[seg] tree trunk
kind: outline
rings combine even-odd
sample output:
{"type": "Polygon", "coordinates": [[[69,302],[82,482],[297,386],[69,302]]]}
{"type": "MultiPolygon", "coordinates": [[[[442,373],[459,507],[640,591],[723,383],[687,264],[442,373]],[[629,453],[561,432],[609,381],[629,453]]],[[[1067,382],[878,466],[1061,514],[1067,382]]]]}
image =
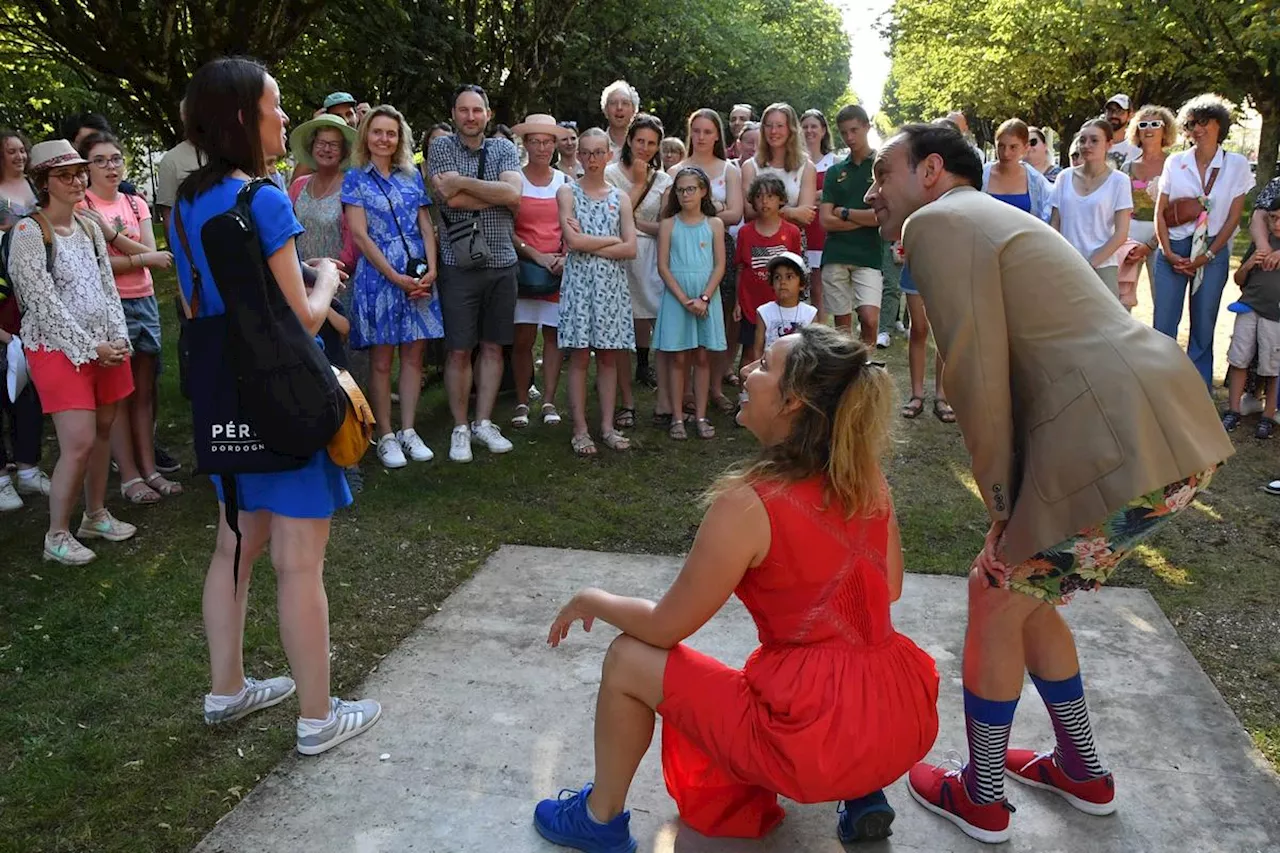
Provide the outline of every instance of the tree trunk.
{"type": "Polygon", "coordinates": [[[1262,124],[1259,143],[1256,174],[1256,187],[1260,189],[1276,174],[1277,159],[1280,154],[1280,95],[1273,91],[1267,92],[1255,92],[1251,97],[1262,118],[1262,124]]]}

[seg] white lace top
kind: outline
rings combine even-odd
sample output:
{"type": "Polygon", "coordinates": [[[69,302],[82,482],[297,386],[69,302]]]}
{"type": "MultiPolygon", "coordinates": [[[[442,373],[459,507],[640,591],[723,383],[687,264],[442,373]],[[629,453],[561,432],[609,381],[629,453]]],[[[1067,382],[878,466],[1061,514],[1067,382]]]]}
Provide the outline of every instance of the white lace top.
{"type": "Polygon", "coordinates": [[[122,306],[110,267],[103,234],[93,222],[84,221],[92,238],[77,224],[70,236],[55,235],[56,245],[52,277],[46,268],[46,251],[39,224],[26,218],[15,226],[9,261],[9,270],[23,314],[20,335],[26,348],[61,351],[76,367],[97,360],[97,345],[106,341],[129,340],[122,306]]]}

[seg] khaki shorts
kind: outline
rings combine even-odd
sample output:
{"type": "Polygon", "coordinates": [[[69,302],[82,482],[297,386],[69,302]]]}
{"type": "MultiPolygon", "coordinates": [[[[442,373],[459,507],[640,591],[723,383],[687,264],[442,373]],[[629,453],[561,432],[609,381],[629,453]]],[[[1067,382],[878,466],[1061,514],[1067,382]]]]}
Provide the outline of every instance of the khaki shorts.
{"type": "Polygon", "coordinates": [[[856,308],[866,305],[880,306],[883,287],[883,277],[880,269],[833,263],[822,266],[823,297],[824,311],[837,317],[853,314],[856,308]]]}
{"type": "Polygon", "coordinates": [[[1267,320],[1252,311],[1236,315],[1234,328],[1227,356],[1230,366],[1247,370],[1252,364],[1256,353],[1258,360],[1258,376],[1271,377],[1280,375],[1280,322],[1267,320]]]}

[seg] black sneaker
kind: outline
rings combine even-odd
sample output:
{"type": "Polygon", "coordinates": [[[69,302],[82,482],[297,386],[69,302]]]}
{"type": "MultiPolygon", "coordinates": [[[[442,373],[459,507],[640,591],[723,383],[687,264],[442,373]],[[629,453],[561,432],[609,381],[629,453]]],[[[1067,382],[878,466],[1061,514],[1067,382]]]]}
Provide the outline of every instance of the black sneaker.
{"type": "Polygon", "coordinates": [[[157,444],[155,447],[155,466],[157,471],[164,474],[171,474],[181,470],[182,466],[180,462],[173,458],[164,448],[157,444]]]}
{"type": "Polygon", "coordinates": [[[842,802],[837,809],[839,817],[837,829],[839,839],[844,843],[876,841],[885,839],[893,835],[891,827],[896,814],[881,790],[855,800],[847,800],[842,802]]]}
{"type": "Polygon", "coordinates": [[[1221,420],[1223,428],[1228,432],[1234,431],[1238,426],[1242,419],[1241,413],[1229,410],[1222,415],[1221,420]]]}

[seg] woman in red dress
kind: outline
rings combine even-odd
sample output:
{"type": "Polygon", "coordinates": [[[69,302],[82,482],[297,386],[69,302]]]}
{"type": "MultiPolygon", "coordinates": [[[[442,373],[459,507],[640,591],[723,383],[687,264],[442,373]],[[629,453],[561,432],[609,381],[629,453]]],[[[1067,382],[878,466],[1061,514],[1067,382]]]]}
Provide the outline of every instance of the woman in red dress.
{"type": "Polygon", "coordinates": [[[827,327],[810,325],[772,345],[761,359],[742,370],[746,397],[738,420],[762,442],[761,455],[744,472],[721,479],[682,571],[659,603],[585,589],[564,606],[551,627],[548,642],[556,647],[579,619],[588,631],[597,618],[622,630],[605,657],[595,719],[595,780],[571,795],[541,802],[534,811],[537,830],[552,842],[594,853],[635,851],[624,802],[635,771],[652,740],[655,713],[663,715],[662,763],[666,784],[686,824],[707,835],[756,838],[770,832],[784,817],[778,794],[800,802],[845,801],[838,830],[842,840],[886,837],[893,814],[879,790],[909,770],[936,740],[938,676],[933,660],[891,626],[890,605],[902,592],[902,553],[891,498],[878,462],[886,446],[893,384],[862,342],[827,327]],[[756,622],[761,644],[739,671],[682,645],[736,592],[756,622]]]}

